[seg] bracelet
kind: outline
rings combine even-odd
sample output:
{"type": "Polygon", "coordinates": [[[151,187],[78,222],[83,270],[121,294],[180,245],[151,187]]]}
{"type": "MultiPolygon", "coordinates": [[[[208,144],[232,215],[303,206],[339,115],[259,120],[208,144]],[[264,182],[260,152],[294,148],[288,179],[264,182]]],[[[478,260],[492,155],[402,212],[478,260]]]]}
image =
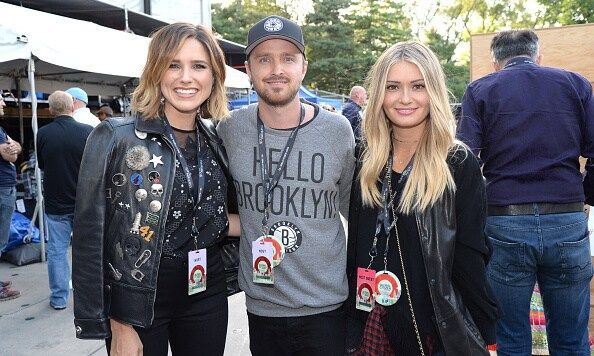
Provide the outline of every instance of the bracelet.
{"type": "Polygon", "coordinates": [[[492,351],[496,351],[497,349],[497,344],[489,344],[491,345],[487,345],[487,350],[492,351]]]}

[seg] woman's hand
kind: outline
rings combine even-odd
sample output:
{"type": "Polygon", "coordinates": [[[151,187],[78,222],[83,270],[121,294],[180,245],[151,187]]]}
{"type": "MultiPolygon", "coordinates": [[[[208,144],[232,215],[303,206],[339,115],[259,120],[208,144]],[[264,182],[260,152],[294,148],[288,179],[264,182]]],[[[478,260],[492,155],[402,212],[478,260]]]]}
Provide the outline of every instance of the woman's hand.
{"type": "Polygon", "coordinates": [[[241,233],[240,222],[239,215],[237,214],[228,214],[229,227],[228,236],[235,236],[239,237],[241,233]]]}
{"type": "Polygon", "coordinates": [[[143,345],[137,333],[131,325],[125,324],[113,319],[110,319],[110,324],[112,333],[112,337],[110,353],[111,356],[143,356],[143,345]]]}

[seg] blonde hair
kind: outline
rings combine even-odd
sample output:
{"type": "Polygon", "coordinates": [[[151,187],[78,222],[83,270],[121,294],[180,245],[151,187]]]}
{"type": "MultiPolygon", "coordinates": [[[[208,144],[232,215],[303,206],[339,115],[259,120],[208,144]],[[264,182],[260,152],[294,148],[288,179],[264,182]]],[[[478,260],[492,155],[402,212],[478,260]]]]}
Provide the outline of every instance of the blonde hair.
{"type": "Polygon", "coordinates": [[[363,118],[363,142],[362,167],[359,175],[363,203],[371,206],[384,204],[377,183],[391,153],[392,144],[391,137],[392,126],[383,109],[383,105],[387,75],[392,65],[401,61],[406,61],[416,65],[423,76],[430,100],[430,109],[425,130],[418,144],[410,174],[404,188],[398,210],[406,214],[423,211],[437,201],[446,189],[455,190],[455,183],[447,163],[448,154],[455,142],[455,120],[450,108],[443,70],[435,54],[427,46],[415,41],[398,43],[392,46],[381,55],[369,72],[366,82],[370,99],[363,118]]]}
{"type": "Polygon", "coordinates": [[[215,37],[209,29],[200,25],[194,25],[187,23],[174,23],[163,27],[152,35],[148,51],[147,60],[137,87],[133,93],[132,104],[133,111],[140,113],[147,120],[155,119],[160,115],[162,94],[160,90],[160,83],[172,60],[179,51],[187,39],[195,39],[203,45],[209,54],[214,80],[212,91],[205,104],[201,104],[200,113],[205,118],[225,119],[229,114],[224,84],[226,75],[224,55],[215,37]]]}
{"type": "Polygon", "coordinates": [[[59,90],[52,93],[48,98],[49,110],[51,114],[55,116],[66,115],[71,115],[73,110],[73,97],[68,93],[64,91],[59,91],[59,90]]]}

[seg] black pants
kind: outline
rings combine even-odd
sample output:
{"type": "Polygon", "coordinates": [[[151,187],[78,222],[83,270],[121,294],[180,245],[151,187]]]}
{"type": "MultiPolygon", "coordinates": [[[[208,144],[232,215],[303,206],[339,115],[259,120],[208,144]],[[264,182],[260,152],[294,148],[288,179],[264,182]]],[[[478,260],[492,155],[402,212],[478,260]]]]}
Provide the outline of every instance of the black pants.
{"type": "MultiPolygon", "coordinates": [[[[225,346],[228,317],[228,305],[224,286],[210,286],[207,279],[207,290],[191,296],[187,294],[188,285],[186,279],[187,265],[178,260],[161,259],[157,288],[157,293],[154,308],[155,315],[152,325],[148,328],[135,327],[143,346],[144,356],[167,356],[169,342],[173,356],[198,355],[223,355],[225,346]],[[214,288],[217,293],[212,293],[214,288]]],[[[109,351],[109,342],[107,346],[109,351]]]]}
{"type": "Polygon", "coordinates": [[[253,356],[265,356],[269,355],[282,356],[288,355],[299,356],[336,356],[345,354],[345,319],[343,307],[333,311],[309,316],[297,317],[263,317],[248,313],[250,344],[250,349],[253,356]]]}

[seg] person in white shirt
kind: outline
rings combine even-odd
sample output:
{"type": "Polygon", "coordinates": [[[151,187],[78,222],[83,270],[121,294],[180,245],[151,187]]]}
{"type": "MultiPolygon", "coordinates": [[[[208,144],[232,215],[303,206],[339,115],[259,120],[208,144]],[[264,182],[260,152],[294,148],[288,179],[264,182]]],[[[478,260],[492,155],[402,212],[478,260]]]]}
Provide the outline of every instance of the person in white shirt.
{"type": "Polygon", "coordinates": [[[95,127],[101,122],[96,116],[91,113],[89,108],[87,108],[88,100],[88,96],[86,92],[82,89],[77,87],[73,87],[65,91],[73,97],[74,101],[74,111],[72,117],[78,122],[89,125],[95,127]]]}

